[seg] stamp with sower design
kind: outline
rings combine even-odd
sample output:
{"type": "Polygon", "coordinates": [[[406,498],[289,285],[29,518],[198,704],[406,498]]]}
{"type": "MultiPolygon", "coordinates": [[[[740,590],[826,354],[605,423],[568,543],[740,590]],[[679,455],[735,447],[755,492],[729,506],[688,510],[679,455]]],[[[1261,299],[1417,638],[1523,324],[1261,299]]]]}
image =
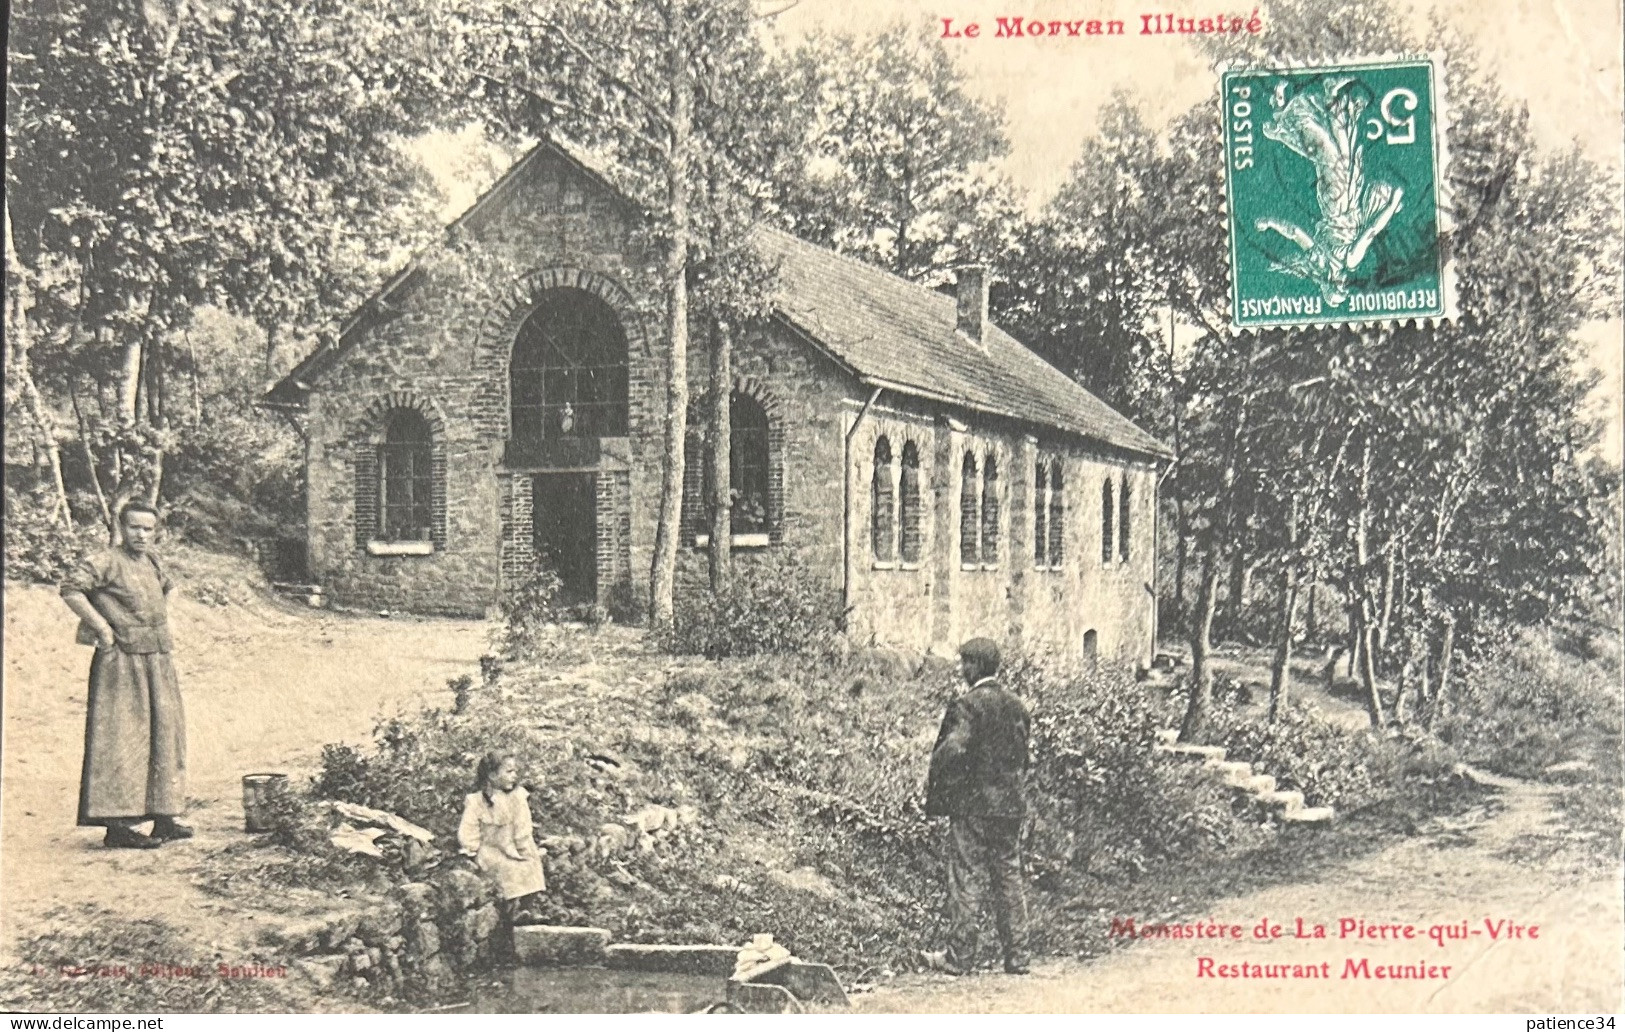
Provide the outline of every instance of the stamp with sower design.
{"type": "Polygon", "coordinates": [[[1227,70],[1221,81],[1226,159],[1232,328],[1239,330],[1287,326],[1355,324],[1453,317],[1450,276],[1441,242],[1441,192],[1446,174],[1442,98],[1435,61],[1425,58],[1351,63],[1325,67],[1227,70]]]}

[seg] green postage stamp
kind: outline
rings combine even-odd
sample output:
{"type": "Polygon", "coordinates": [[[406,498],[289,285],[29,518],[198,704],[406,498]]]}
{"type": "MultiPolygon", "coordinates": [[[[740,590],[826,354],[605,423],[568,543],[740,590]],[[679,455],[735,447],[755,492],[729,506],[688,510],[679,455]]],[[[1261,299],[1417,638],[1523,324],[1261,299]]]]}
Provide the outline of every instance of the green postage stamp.
{"type": "Polygon", "coordinates": [[[1368,60],[1329,67],[1227,70],[1221,78],[1228,195],[1231,323],[1234,329],[1438,319],[1454,316],[1448,260],[1440,245],[1441,190],[1446,172],[1443,96],[1433,59],[1368,60]]]}

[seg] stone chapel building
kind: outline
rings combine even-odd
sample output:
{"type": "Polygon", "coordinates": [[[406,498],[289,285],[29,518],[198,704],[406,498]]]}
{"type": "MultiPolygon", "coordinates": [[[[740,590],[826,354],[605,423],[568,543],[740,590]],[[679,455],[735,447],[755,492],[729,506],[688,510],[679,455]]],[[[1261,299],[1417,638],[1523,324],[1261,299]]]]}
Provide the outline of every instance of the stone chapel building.
{"type": "MultiPolygon", "coordinates": [[[[550,140],[535,147],[449,228],[445,241],[407,266],[344,323],[336,342],[316,349],[268,393],[264,404],[301,413],[306,437],[309,572],[341,604],[429,613],[482,615],[541,562],[554,566],[572,598],[606,602],[617,592],[646,593],[659,503],[666,352],[662,349],[658,254],[639,232],[644,210],[574,149],[550,140]]],[[[1171,456],[1166,447],[987,321],[987,279],[978,269],[961,270],[956,299],[772,229],[758,230],[756,246],[779,269],[775,318],[734,342],[731,463],[734,547],[739,564],[779,551],[827,574],[848,605],[852,640],[947,652],[977,634],[1079,656],[1143,664],[1153,651],[1155,515],[1159,473],[1171,456]]],[[[705,533],[698,440],[690,445],[678,584],[703,576],[705,533]]],[[[707,348],[696,334],[688,373],[694,398],[708,388],[707,348]]]]}

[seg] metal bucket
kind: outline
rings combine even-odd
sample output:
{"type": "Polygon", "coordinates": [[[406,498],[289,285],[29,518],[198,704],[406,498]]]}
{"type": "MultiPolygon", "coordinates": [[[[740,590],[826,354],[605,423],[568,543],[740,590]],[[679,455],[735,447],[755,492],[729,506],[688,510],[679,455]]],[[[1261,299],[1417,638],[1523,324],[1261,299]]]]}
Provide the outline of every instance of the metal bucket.
{"type": "Polygon", "coordinates": [[[271,818],[270,805],[273,799],[287,791],[288,775],[280,773],[257,773],[243,776],[243,805],[245,817],[245,832],[265,832],[271,830],[271,818]]]}

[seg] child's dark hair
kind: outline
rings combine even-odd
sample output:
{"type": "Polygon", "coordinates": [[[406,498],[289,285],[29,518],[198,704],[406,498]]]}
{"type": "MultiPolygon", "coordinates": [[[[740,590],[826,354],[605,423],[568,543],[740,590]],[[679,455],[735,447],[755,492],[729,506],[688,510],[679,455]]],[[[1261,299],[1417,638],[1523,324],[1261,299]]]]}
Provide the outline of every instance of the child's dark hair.
{"type": "Polygon", "coordinates": [[[507,752],[491,751],[484,754],[478,762],[474,787],[475,791],[483,791],[486,787],[489,778],[497,772],[506,761],[512,758],[507,752]]]}

